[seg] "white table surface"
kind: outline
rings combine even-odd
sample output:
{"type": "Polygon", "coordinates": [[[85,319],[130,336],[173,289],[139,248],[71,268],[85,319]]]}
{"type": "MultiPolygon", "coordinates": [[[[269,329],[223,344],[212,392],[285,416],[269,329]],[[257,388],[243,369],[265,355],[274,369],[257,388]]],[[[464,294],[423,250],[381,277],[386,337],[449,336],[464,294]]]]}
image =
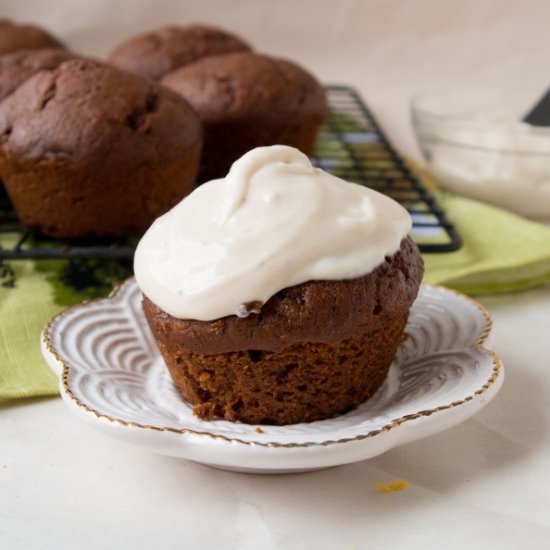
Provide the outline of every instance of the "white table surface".
{"type": "Polygon", "coordinates": [[[49,400],[5,408],[0,411],[0,548],[14,550],[36,548],[136,548],[198,548],[359,550],[366,549],[444,549],[483,548],[508,549],[548,549],[550,532],[550,406],[550,357],[547,338],[550,333],[550,289],[540,289],[523,294],[482,300],[495,316],[495,345],[508,370],[501,394],[477,417],[447,432],[393,450],[370,461],[309,474],[264,476],[228,473],[183,461],[150,454],[105,437],[69,414],[59,400],[49,400]],[[401,493],[381,494],[375,484],[395,479],[407,479],[411,486],[401,493]]]}
{"type": "MultiPolygon", "coordinates": [[[[227,473],[127,447],[96,432],[68,414],[58,399],[20,403],[0,409],[0,549],[197,548],[360,550],[367,549],[545,549],[550,548],[550,287],[519,294],[481,299],[495,316],[494,345],[508,369],[502,393],[480,415],[456,428],[365,462],[310,474],[266,477],[227,473]],[[376,483],[406,478],[411,486],[401,493],[383,494],[376,490],[376,483]]],[[[548,82],[547,26],[550,4],[542,2],[463,1],[450,4],[434,0],[373,2],[369,1],[316,2],[220,1],[201,2],[93,1],[84,2],[1,0],[0,15],[39,20],[66,36],[75,49],[95,54],[106,53],[119,37],[171,19],[215,21],[243,33],[265,50],[302,60],[326,81],[351,82],[365,94],[402,151],[416,155],[407,119],[407,101],[414,90],[441,84],[448,86],[511,86],[521,80],[528,94],[536,95],[548,82]]]]}

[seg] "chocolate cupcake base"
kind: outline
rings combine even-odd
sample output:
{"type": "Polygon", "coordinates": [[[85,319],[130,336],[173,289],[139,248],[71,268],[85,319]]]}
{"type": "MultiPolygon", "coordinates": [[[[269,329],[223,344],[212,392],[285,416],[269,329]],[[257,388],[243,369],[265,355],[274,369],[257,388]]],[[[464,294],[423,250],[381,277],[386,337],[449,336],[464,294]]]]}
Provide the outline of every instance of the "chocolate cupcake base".
{"type": "Polygon", "coordinates": [[[42,70],[27,80],[0,103],[0,172],[8,194],[20,220],[26,226],[51,237],[70,239],[84,239],[122,236],[145,231],[150,224],[191,192],[195,184],[202,144],[202,125],[193,110],[181,97],[153,82],[92,60],[74,59],[63,62],[54,69],[42,70]]]}
{"type": "Polygon", "coordinates": [[[404,312],[393,320],[391,324],[373,333],[364,334],[333,343],[306,343],[296,344],[282,352],[251,350],[209,356],[189,352],[185,348],[171,349],[160,342],[160,348],[176,387],[184,399],[194,405],[193,411],[199,417],[206,420],[218,418],[255,424],[274,424],[281,425],[325,419],[348,412],[373,395],[384,381],[402,336],[408,313],[404,312]]]}
{"type": "Polygon", "coordinates": [[[281,290],[264,303],[258,314],[254,313],[245,318],[229,316],[211,321],[176,319],[144,297],[143,310],[178,391],[193,407],[196,415],[204,419],[222,418],[249,423],[280,425],[326,419],[349,411],[373,395],[383,382],[403,336],[410,308],[416,297],[423,274],[423,262],[416,246],[410,238],[405,238],[396,254],[387,257],[373,272],[359,278],[336,281],[311,281],[281,290]]]}
{"type": "Polygon", "coordinates": [[[198,178],[202,181],[224,177],[234,162],[254,147],[274,145],[286,145],[294,147],[306,154],[312,153],[318,132],[328,110],[324,88],[309,72],[292,62],[250,52],[239,52],[230,54],[208,57],[180,68],[164,76],[161,83],[184,97],[196,111],[204,126],[205,133],[204,149],[198,178]]]}

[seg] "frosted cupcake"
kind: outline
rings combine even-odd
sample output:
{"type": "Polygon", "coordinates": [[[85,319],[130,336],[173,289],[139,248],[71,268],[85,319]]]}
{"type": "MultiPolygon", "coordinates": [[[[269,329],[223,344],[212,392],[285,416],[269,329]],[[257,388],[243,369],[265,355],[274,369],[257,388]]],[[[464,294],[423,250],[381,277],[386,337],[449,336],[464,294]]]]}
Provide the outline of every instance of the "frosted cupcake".
{"type": "Polygon", "coordinates": [[[312,166],[307,156],[290,147],[274,146],[254,149],[235,162],[226,178],[207,182],[155,222],[140,241],[135,257],[135,276],[144,295],[143,304],[145,315],[178,391],[194,408],[195,414],[204,419],[222,418],[249,423],[286,424],[318,420],[345,413],[372,396],[383,382],[401,340],[412,303],[416,297],[423,273],[423,263],[417,248],[407,235],[411,225],[410,216],[398,203],[372,190],[340,179],[312,166]]]}

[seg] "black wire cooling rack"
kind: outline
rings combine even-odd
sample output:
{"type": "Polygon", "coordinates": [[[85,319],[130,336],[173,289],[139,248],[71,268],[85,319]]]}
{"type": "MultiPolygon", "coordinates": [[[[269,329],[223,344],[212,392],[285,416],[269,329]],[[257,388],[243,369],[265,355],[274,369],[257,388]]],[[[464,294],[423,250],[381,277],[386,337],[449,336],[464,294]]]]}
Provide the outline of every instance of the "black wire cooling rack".
{"type": "Polygon", "coordinates": [[[327,87],[330,110],[330,114],[320,134],[313,160],[316,165],[346,180],[362,184],[388,195],[402,204],[409,212],[413,220],[412,235],[422,252],[450,252],[461,248],[461,239],[454,227],[448,220],[432,195],[409,168],[403,158],[398,154],[361,98],[354,90],[347,86],[332,85],[327,87]]]}
{"type": "MultiPolygon", "coordinates": [[[[411,171],[393,147],[358,94],[348,86],[332,85],[327,87],[330,114],[321,131],[312,160],[314,164],[344,179],[362,184],[388,195],[402,204],[411,214],[413,221],[412,235],[422,252],[449,252],[461,247],[461,239],[431,194],[411,171]]],[[[64,242],[39,236],[20,224],[4,190],[0,184],[0,235],[4,235],[0,249],[0,259],[34,259],[83,258],[106,259],[132,259],[137,239],[90,242],[64,242]]]]}

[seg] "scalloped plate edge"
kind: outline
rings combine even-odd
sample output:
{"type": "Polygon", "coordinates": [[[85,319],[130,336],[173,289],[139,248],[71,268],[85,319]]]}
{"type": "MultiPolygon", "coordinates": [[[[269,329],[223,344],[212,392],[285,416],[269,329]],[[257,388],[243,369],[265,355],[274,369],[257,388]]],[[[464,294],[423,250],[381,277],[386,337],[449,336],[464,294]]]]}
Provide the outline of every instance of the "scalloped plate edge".
{"type": "Polygon", "coordinates": [[[188,459],[226,469],[249,472],[268,473],[303,471],[328,467],[362,460],[373,457],[399,445],[437,433],[460,423],[477,413],[497,394],[503,382],[504,372],[502,363],[496,354],[484,347],[492,327],[492,318],[485,308],[470,298],[453,290],[433,285],[426,285],[455,295],[473,305],[485,318],[486,323],[474,346],[491,360],[493,367],[490,377],[474,394],[441,406],[395,419],[381,428],[355,437],[319,442],[309,442],[284,444],[261,440],[249,441],[228,437],[207,431],[198,431],[185,428],[179,429],[131,422],[106,415],[82,402],[72,393],[69,381],[70,367],[64,360],[61,353],[53,348],[51,341],[51,333],[60,319],[70,311],[123,298],[134,279],[129,279],[114,290],[109,297],[74,306],[52,318],[43,331],[40,343],[43,355],[50,366],[60,377],[60,390],[62,398],[70,410],[95,427],[120,440],[149,449],[154,452],[188,459]],[[224,451],[222,456],[217,458],[212,456],[212,444],[224,451]]]}

